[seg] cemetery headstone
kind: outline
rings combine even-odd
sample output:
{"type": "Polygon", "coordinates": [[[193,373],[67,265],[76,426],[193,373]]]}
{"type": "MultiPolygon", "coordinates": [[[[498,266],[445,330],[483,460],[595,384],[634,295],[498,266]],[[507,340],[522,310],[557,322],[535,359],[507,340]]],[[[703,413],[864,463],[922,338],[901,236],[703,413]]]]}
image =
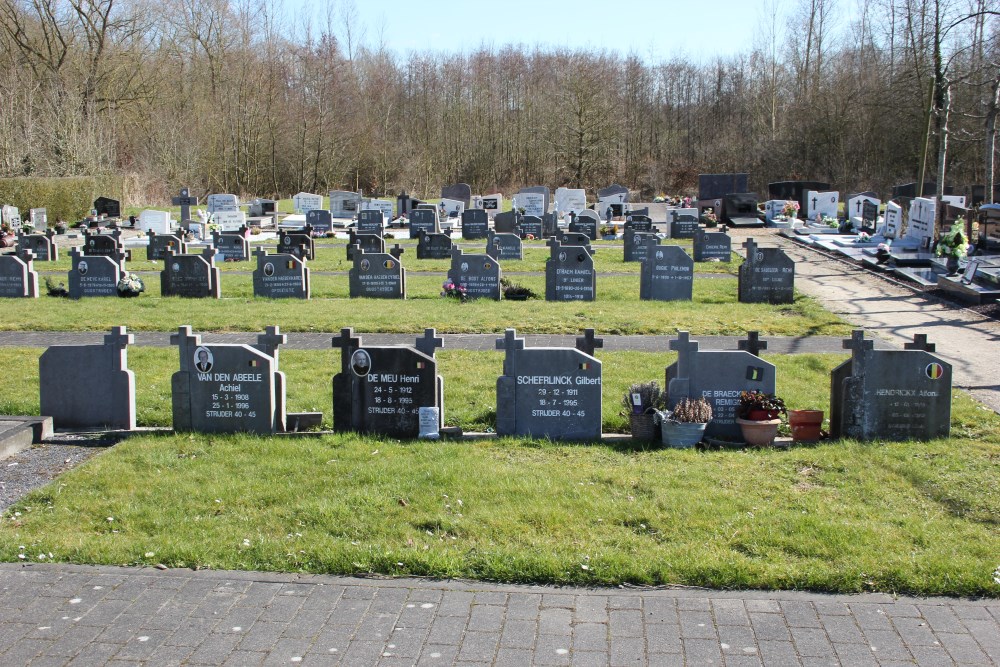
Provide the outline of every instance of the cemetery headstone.
{"type": "Polygon", "coordinates": [[[411,197],[404,191],[397,196],[396,210],[398,216],[408,215],[413,210],[415,210],[418,205],[422,203],[421,200],[411,197]]]}
{"type": "Polygon", "coordinates": [[[377,434],[395,438],[417,438],[420,432],[420,408],[438,408],[438,429],[444,424],[443,378],[437,374],[436,348],[444,346],[442,338],[435,336],[435,329],[426,329],[423,337],[418,338],[414,346],[365,346],[360,336],[355,336],[351,328],[345,328],[332,341],[332,346],[341,350],[341,370],[333,379],[333,425],[335,431],[377,434]]]}
{"type": "Polygon", "coordinates": [[[158,234],[152,230],[146,233],[148,238],[147,251],[147,261],[158,261],[163,260],[167,249],[176,254],[183,254],[187,253],[187,244],[179,237],[175,235],[168,235],[158,234]]]}
{"type": "Polygon", "coordinates": [[[746,250],[746,259],[739,269],[738,284],[738,300],[742,303],[762,303],[779,304],[794,303],[794,262],[779,248],[759,248],[751,237],[743,245],[746,250]]]}
{"type": "Polygon", "coordinates": [[[277,248],[277,254],[291,254],[301,259],[315,260],[315,245],[313,237],[313,229],[307,225],[304,229],[297,231],[282,231],[279,235],[279,240],[277,248]]]}
{"type": "Polygon", "coordinates": [[[625,228],[623,242],[624,252],[624,262],[640,262],[646,257],[648,245],[660,245],[660,237],[654,233],[638,231],[632,228],[625,228]]]}
{"type": "Polygon", "coordinates": [[[91,345],[51,346],[39,358],[40,413],[53,418],[53,426],[58,429],[71,428],[106,428],[132,430],[136,429],[135,378],[127,363],[127,347],[134,342],[134,336],[118,325],[105,335],[103,344],[91,345]]]}
{"type": "Polygon", "coordinates": [[[236,195],[227,193],[209,194],[206,199],[206,206],[208,214],[213,214],[226,211],[239,211],[239,200],[236,195]]]}
{"type": "Polygon", "coordinates": [[[729,193],[722,198],[722,210],[720,218],[723,223],[736,226],[757,226],[762,224],[758,216],[758,201],[755,193],[729,193]]]}
{"type": "Polygon", "coordinates": [[[699,227],[699,220],[696,215],[689,213],[683,213],[678,209],[674,209],[668,213],[670,220],[669,219],[670,238],[679,239],[683,239],[694,238],[696,232],[699,227]]]}
{"type": "Polygon", "coordinates": [[[201,335],[192,335],[191,326],[182,326],[170,339],[171,344],[179,346],[180,370],[172,375],[172,409],[174,430],[180,432],[272,434],[284,428],[285,383],[284,374],[278,371],[275,358],[250,345],[240,344],[202,344],[201,335]]]}
{"type": "Polygon", "coordinates": [[[312,228],[318,235],[325,235],[332,230],[332,217],[329,210],[321,209],[312,209],[306,213],[306,226],[312,228]]]}
{"type": "Polygon", "coordinates": [[[596,251],[591,245],[591,240],[588,234],[580,232],[564,232],[558,235],[558,238],[561,243],[566,246],[583,246],[587,248],[592,256],[596,251]]]}
{"type": "Polygon", "coordinates": [[[273,216],[276,211],[277,203],[274,199],[256,198],[250,203],[248,211],[249,217],[261,218],[266,217],[273,216]]]}
{"type": "Polygon", "coordinates": [[[336,218],[352,218],[359,212],[361,205],[361,195],[355,192],[347,191],[330,191],[329,195],[331,215],[336,218]]]}
{"type": "Polygon", "coordinates": [[[153,231],[159,234],[169,234],[172,232],[173,222],[170,212],[150,209],[146,209],[141,211],[138,217],[138,227],[140,231],[145,232],[153,231]]]}
{"type": "Polygon", "coordinates": [[[371,253],[385,253],[385,241],[383,235],[368,233],[359,233],[349,232],[349,238],[347,246],[347,257],[348,261],[353,261],[356,247],[362,252],[371,253]]]}
{"type": "Polygon", "coordinates": [[[116,230],[109,234],[102,234],[98,233],[92,234],[85,230],[84,234],[83,253],[89,256],[109,256],[113,257],[123,252],[123,246],[121,242],[121,230],[116,230]]]}
{"type": "Polygon", "coordinates": [[[31,251],[36,261],[58,261],[58,247],[54,240],[54,234],[53,230],[46,230],[42,233],[24,234],[19,232],[17,236],[17,254],[22,255],[26,252],[31,251]]]}
{"type": "Polygon", "coordinates": [[[547,186],[534,186],[521,189],[515,196],[517,208],[524,208],[524,215],[532,215],[540,218],[548,212],[550,192],[547,186]]]}
{"type": "Polygon", "coordinates": [[[693,244],[694,261],[699,262],[714,261],[731,262],[731,238],[724,232],[712,232],[699,228],[696,232],[693,244]]]}
{"type": "Polygon", "coordinates": [[[456,285],[465,289],[467,298],[483,298],[499,300],[503,297],[500,283],[502,272],[499,261],[488,255],[466,254],[459,248],[453,248],[451,258],[451,267],[448,273],[448,279],[456,285]]]}
{"type": "Polygon", "coordinates": [[[679,247],[674,245],[647,245],[646,256],[643,260],[640,277],[640,299],[662,301],[691,300],[693,293],[694,263],[691,257],[679,247]]]}
{"type": "Polygon", "coordinates": [[[593,301],[596,297],[596,275],[592,256],[587,247],[564,245],[553,237],[546,243],[550,248],[550,256],[546,262],[546,301],[593,301]]]}
{"type": "Polygon", "coordinates": [[[202,254],[175,254],[168,248],[163,254],[164,267],[160,274],[161,296],[165,297],[172,296],[195,298],[221,298],[220,271],[215,265],[216,248],[209,247],[202,250],[202,254]]]}
{"type": "Polygon", "coordinates": [[[462,238],[466,240],[474,240],[487,238],[489,229],[488,214],[486,210],[478,209],[466,209],[462,215],[462,238]]]}
{"type": "MultiPolygon", "coordinates": [[[[181,189],[178,195],[172,197],[171,202],[173,206],[179,206],[181,210],[180,214],[182,223],[191,220],[190,208],[199,204],[199,198],[190,194],[190,189],[186,187],[181,189]]],[[[171,230],[168,228],[160,230],[164,233],[169,233],[171,230]]],[[[169,212],[167,215],[169,221],[169,212]]]]}
{"type": "Polygon", "coordinates": [[[28,250],[15,255],[7,254],[0,254],[0,297],[7,298],[37,298],[39,294],[39,288],[38,275],[33,266],[34,253],[28,250]]]}
{"type": "Polygon", "coordinates": [[[406,270],[399,259],[404,250],[398,244],[389,252],[365,252],[358,246],[354,246],[353,259],[353,266],[349,273],[350,298],[406,299],[406,270]]]}
{"type": "Polygon", "coordinates": [[[831,371],[831,435],[835,438],[852,438],[864,441],[875,440],[924,440],[947,437],[950,433],[952,366],[934,354],[934,345],[927,343],[926,335],[916,334],[913,343],[907,343],[904,350],[875,350],[871,340],[865,340],[863,331],[855,329],[851,339],[844,340],[844,349],[851,349],[851,358],[831,371]]]}
{"type": "Polygon", "coordinates": [[[46,230],[48,223],[47,208],[31,208],[29,211],[29,219],[35,228],[41,232],[46,230]]]}
{"type": "Polygon", "coordinates": [[[233,210],[225,209],[216,211],[212,215],[212,221],[219,226],[220,230],[224,232],[233,232],[247,226],[247,216],[242,210],[233,210]]]}
{"type": "Polygon", "coordinates": [[[438,217],[437,211],[433,209],[421,209],[411,210],[409,217],[409,230],[410,238],[414,239],[418,238],[421,231],[429,233],[441,233],[440,223],[438,217]]]}
{"type": "Polygon", "coordinates": [[[19,209],[17,207],[10,205],[3,205],[0,209],[0,221],[9,225],[13,229],[21,228],[22,224],[22,221],[19,209]]]}
{"type": "Polygon", "coordinates": [[[121,218],[121,205],[119,200],[101,196],[93,201],[93,208],[98,216],[106,216],[110,218],[121,218]]]}
{"type": "Polygon", "coordinates": [[[896,239],[900,237],[902,226],[902,207],[895,202],[891,201],[886,203],[886,208],[882,232],[883,236],[888,239],[896,239]]]}
{"type": "Polygon", "coordinates": [[[542,238],[543,232],[543,223],[542,219],[536,216],[526,215],[522,217],[519,226],[520,230],[519,234],[522,239],[532,238],[533,239],[538,239],[542,238]]]}
{"type": "Polygon", "coordinates": [[[367,199],[362,201],[361,211],[368,210],[377,210],[381,212],[385,222],[391,221],[393,217],[393,204],[390,200],[378,199],[367,199]]]}
{"type": "Polygon", "coordinates": [[[489,231],[486,247],[486,254],[496,260],[521,260],[523,256],[522,241],[519,235],[512,233],[497,233],[489,231]]]}
{"type": "Polygon", "coordinates": [[[418,240],[417,253],[417,259],[450,259],[453,243],[451,237],[445,234],[431,234],[426,232],[422,232],[418,240]]]}
{"type": "Polygon", "coordinates": [[[462,202],[465,209],[470,208],[472,196],[471,186],[465,183],[459,183],[441,188],[441,198],[455,200],[462,202]]]}
{"type": "Polygon", "coordinates": [[[82,254],[79,248],[72,248],[71,253],[72,267],[68,276],[68,289],[70,298],[77,299],[83,297],[101,297],[118,296],[117,286],[124,268],[124,254],[120,253],[115,257],[104,255],[91,256],[82,254]]]}
{"type": "Polygon", "coordinates": [[[654,232],[651,218],[644,215],[633,215],[631,214],[627,216],[624,228],[626,230],[632,230],[642,232],[654,232]]]}
{"type": "Polygon", "coordinates": [[[493,219],[494,221],[494,231],[497,233],[518,233],[519,215],[513,211],[509,211],[496,214],[493,219]]]}
{"type": "Polygon", "coordinates": [[[729,173],[725,174],[699,174],[698,200],[719,199],[730,193],[739,193],[748,192],[748,173],[729,173]]]}
{"type": "Polygon", "coordinates": [[[323,209],[323,195],[304,192],[300,192],[292,197],[293,201],[294,212],[298,214],[306,214],[310,211],[318,209],[323,209]]]}
{"type": "Polygon", "coordinates": [[[503,374],[497,381],[497,434],[503,436],[522,436],[563,440],[600,440],[602,433],[602,403],[601,399],[602,363],[590,354],[575,348],[542,347],[526,349],[523,338],[518,338],[514,329],[507,329],[504,338],[496,340],[496,347],[505,351],[503,374]]]}
{"type": "Polygon", "coordinates": [[[587,208],[586,190],[580,189],[558,188],[555,193],[555,205],[559,218],[565,218],[572,211],[577,213],[587,208]]]}
{"type": "Polygon", "coordinates": [[[381,210],[367,209],[359,212],[357,222],[357,233],[362,234],[374,234],[380,236],[384,235],[385,218],[381,210]]]}
{"type": "Polygon", "coordinates": [[[598,201],[596,208],[597,213],[602,216],[606,216],[607,209],[610,208],[613,217],[625,216],[629,199],[629,193],[628,188],[617,184],[613,184],[605,188],[597,191],[598,201]]]}
{"type": "Polygon", "coordinates": [[[933,242],[936,218],[937,204],[935,199],[918,197],[913,200],[910,205],[906,231],[904,243],[929,251],[930,247],[933,242]]]}
{"type": "Polygon", "coordinates": [[[230,233],[212,232],[213,245],[217,251],[216,257],[220,259],[224,262],[233,261],[248,261],[250,256],[249,243],[245,236],[239,233],[230,233]]]}
{"type": "Polygon", "coordinates": [[[867,200],[862,203],[861,224],[862,229],[869,230],[867,229],[874,230],[878,216],[878,205],[867,200]]]}
{"type": "Polygon", "coordinates": [[[811,190],[806,192],[806,219],[813,220],[817,215],[837,219],[839,215],[839,209],[840,197],[839,192],[820,192],[811,190]]]}
{"type": "Polygon", "coordinates": [[[680,331],[677,339],[670,342],[670,349],[678,352],[678,359],[666,368],[665,375],[668,399],[668,407],[672,409],[681,399],[703,397],[712,404],[713,416],[706,429],[705,435],[734,442],[742,442],[741,428],[736,422],[740,392],[745,391],[758,391],[769,394],[775,394],[776,378],[774,365],[745,350],[731,351],[699,350],[699,342],[690,339],[688,331],[680,331]]]}
{"type": "Polygon", "coordinates": [[[486,195],[482,197],[482,209],[486,211],[488,216],[494,216],[502,211],[503,203],[503,195],[498,193],[499,194],[486,195]]]}
{"type": "Polygon", "coordinates": [[[585,234],[592,240],[597,240],[598,226],[596,221],[588,217],[578,216],[575,221],[569,223],[567,228],[569,232],[585,234]]]}
{"type": "Polygon", "coordinates": [[[459,219],[462,213],[465,209],[465,205],[463,201],[444,198],[439,201],[438,205],[439,217],[441,221],[446,221],[459,219]]]}
{"type": "Polygon", "coordinates": [[[845,206],[845,212],[848,219],[862,219],[864,211],[864,203],[866,202],[875,205],[876,215],[881,202],[876,193],[872,192],[862,192],[848,195],[845,206]]]}
{"type": "Polygon", "coordinates": [[[309,299],[311,295],[310,282],[310,270],[302,259],[290,254],[282,254],[268,255],[263,248],[257,248],[255,252],[257,263],[256,269],[253,273],[253,288],[255,297],[273,298],[288,298],[309,299]]]}

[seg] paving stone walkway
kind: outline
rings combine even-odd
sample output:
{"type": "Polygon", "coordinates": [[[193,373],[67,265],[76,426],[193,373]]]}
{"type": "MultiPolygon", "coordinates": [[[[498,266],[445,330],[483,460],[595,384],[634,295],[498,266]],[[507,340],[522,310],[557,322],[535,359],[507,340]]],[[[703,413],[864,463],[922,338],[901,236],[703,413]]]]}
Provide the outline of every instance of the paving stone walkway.
{"type": "Polygon", "coordinates": [[[495,585],[480,582],[407,579],[383,580],[267,573],[140,569],[16,563],[0,565],[0,665],[18,665],[542,665],[990,665],[1000,660],[1000,600],[892,598],[886,595],[835,596],[789,592],[721,592],[696,589],[593,589],[495,585]]]}

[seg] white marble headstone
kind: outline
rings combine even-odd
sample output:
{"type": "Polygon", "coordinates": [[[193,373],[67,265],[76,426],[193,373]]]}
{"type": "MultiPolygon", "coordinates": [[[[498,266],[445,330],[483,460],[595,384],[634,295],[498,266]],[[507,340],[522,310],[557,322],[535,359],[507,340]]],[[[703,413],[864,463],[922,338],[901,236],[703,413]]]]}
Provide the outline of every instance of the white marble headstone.
{"type": "Polygon", "coordinates": [[[218,194],[211,194],[207,196],[206,204],[208,213],[215,213],[221,211],[232,211],[239,210],[239,200],[237,196],[233,194],[220,193],[218,194]]]}
{"type": "Polygon", "coordinates": [[[246,214],[242,211],[230,211],[219,211],[213,214],[213,221],[220,226],[222,232],[232,232],[237,231],[246,224],[246,214]]]}
{"type": "Polygon", "coordinates": [[[139,213],[138,220],[138,227],[143,232],[153,231],[157,234],[169,234],[172,230],[173,222],[170,212],[157,210],[147,209],[139,213]]]}
{"type": "Polygon", "coordinates": [[[362,202],[362,210],[377,210],[381,211],[385,222],[392,220],[393,214],[393,202],[381,199],[367,199],[362,202]]]}
{"type": "Polygon", "coordinates": [[[323,208],[323,195],[301,192],[293,196],[293,204],[295,213],[304,214],[310,211],[323,208]]]}
{"type": "Polygon", "coordinates": [[[934,230],[936,217],[936,200],[932,198],[914,198],[910,205],[909,214],[907,221],[906,239],[916,244],[921,248],[929,247],[929,242],[933,241],[934,230]]]}
{"type": "Polygon", "coordinates": [[[806,217],[810,220],[815,220],[817,213],[824,217],[838,218],[840,196],[839,192],[820,192],[807,190],[806,203],[806,217]]]}
{"type": "Polygon", "coordinates": [[[580,189],[558,188],[555,193],[555,202],[560,218],[563,218],[572,211],[578,212],[587,208],[586,190],[580,189]]]}

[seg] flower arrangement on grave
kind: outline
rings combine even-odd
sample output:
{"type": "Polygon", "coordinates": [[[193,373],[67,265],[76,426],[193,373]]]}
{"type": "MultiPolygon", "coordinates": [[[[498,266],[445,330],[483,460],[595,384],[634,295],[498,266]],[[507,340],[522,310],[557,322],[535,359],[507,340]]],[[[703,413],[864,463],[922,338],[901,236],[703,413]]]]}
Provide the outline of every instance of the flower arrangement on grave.
{"type": "Polygon", "coordinates": [[[662,392],[658,383],[654,380],[649,382],[635,383],[630,386],[622,399],[623,411],[619,414],[623,416],[628,415],[630,422],[630,431],[634,440],[650,441],[657,440],[657,428],[656,415],[658,410],[664,408],[666,396],[662,392]]]}
{"type": "Polygon", "coordinates": [[[206,231],[210,234],[213,232],[217,232],[221,233],[222,229],[220,224],[212,222],[209,222],[206,226],[206,231]]]}
{"type": "Polygon", "coordinates": [[[968,240],[964,232],[965,221],[963,217],[959,217],[952,225],[949,230],[941,235],[938,240],[935,252],[936,256],[951,258],[958,260],[966,257],[968,249],[968,240]]]}
{"type": "Polygon", "coordinates": [[[455,284],[452,280],[447,280],[442,284],[443,290],[440,296],[451,297],[458,299],[462,303],[467,302],[467,290],[465,287],[455,284]]]}
{"type": "Polygon", "coordinates": [[[891,242],[892,241],[887,239],[886,241],[878,244],[875,255],[879,264],[885,263],[890,258],[891,242]]]}
{"type": "Polygon", "coordinates": [[[504,299],[517,300],[526,300],[538,297],[532,290],[518,283],[514,283],[504,276],[500,281],[504,299]]]}
{"type": "Polygon", "coordinates": [[[534,240],[535,238],[533,234],[527,234],[526,236],[526,240],[534,240]]]}
{"type": "Polygon", "coordinates": [[[709,227],[713,227],[717,225],[718,218],[713,209],[706,209],[701,216],[702,220],[709,227]]]}
{"type": "Polygon", "coordinates": [[[599,230],[602,237],[606,237],[614,235],[616,231],[614,227],[607,225],[603,225],[599,230]]]}
{"type": "Polygon", "coordinates": [[[754,390],[755,391],[741,391],[737,413],[739,418],[753,421],[778,419],[780,415],[787,414],[787,409],[783,400],[778,396],[754,390]]]}
{"type": "Polygon", "coordinates": [[[840,224],[837,219],[829,216],[822,216],[821,223],[826,225],[832,228],[839,228],[840,224]]]}
{"type": "Polygon", "coordinates": [[[712,420],[713,414],[711,405],[703,396],[696,399],[683,398],[675,405],[672,411],[662,411],[656,413],[656,419],[660,425],[663,444],[671,447],[682,448],[691,447],[701,441],[708,423],[712,420]]]}
{"type": "Polygon", "coordinates": [[[787,218],[792,218],[797,217],[800,207],[799,202],[794,200],[786,200],[781,210],[781,215],[787,218]]]}
{"type": "Polygon", "coordinates": [[[117,292],[120,297],[136,297],[144,291],[144,285],[141,279],[137,274],[129,272],[123,272],[121,277],[117,285],[117,292]]]}
{"type": "Polygon", "coordinates": [[[871,241],[871,234],[864,231],[860,232],[854,242],[861,243],[867,243],[871,241]]]}

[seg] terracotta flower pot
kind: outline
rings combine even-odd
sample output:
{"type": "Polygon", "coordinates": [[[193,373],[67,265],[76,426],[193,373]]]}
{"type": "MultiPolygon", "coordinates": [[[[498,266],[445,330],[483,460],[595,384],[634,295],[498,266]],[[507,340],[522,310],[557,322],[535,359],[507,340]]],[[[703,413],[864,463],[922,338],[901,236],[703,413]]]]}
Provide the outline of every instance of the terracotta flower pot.
{"type": "Polygon", "coordinates": [[[778,428],[781,422],[781,419],[758,420],[749,420],[737,418],[736,423],[740,425],[743,437],[746,442],[753,446],[763,447],[770,446],[773,442],[777,434],[778,428]]]}
{"type": "Polygon", "coordinates": [[[824,413],[819,410],[788,410],[789,422],[794,442],[815,442],[819,440],[821,436],[821,429],[824,413]]]}

